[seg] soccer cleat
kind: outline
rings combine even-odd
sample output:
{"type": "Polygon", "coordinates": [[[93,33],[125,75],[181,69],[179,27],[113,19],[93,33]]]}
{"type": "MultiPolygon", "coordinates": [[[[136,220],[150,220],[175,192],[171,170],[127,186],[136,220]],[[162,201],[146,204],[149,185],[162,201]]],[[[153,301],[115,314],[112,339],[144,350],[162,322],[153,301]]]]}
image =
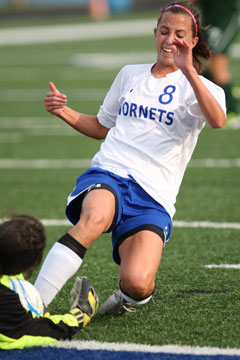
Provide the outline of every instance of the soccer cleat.
{"type": "Polygon", "coordinates": [[[127,302],[123,299],[122,294],[120,290],[119,290],[113,294],[107,298],[107,299],[101,307],[100,310],[100,315],[120,315],[127,311],[128,312],[134,312],[137,310],[131,307],[132,304],[127,302]]]}
{"type": "Polygon", "coordinates": [[[92,318],[95,314],[97,310],[98,304],[98,297],[95,291],[87,277],[77,277],[70,293],[70,306],[71,310],[77,308],[79,309],[90,318],[92,318]]]}

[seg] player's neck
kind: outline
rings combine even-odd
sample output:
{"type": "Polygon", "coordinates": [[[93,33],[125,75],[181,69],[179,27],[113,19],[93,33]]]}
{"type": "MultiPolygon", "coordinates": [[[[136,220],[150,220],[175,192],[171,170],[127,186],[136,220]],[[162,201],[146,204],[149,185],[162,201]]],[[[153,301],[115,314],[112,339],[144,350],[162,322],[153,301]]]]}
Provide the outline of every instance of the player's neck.
{"type": "Polygon", "coordinates": [[[176,66],[172,67],[174,66],[165,67],[157,63],[155,63],[152,68],[151,71],[151,75],[157,78],[165,77],[168,74],[176,71],[179,70],[176,66]]]}

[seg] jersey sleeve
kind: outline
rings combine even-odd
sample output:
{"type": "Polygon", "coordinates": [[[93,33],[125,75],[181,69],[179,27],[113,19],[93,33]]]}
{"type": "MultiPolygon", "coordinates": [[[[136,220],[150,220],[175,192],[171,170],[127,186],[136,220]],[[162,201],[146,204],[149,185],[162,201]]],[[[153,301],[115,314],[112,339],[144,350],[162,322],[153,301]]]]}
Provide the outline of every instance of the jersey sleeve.
{"type": "Polygon", "coordinates": [[[47,317],[33,317],[31,312],[25,310],[21,304],[17,294],[3,285],[0,285],[0,349],[15,349],[33,346],[38,346],[50,344],[62,339],[71,339],[78,330],[78,320],[71,314],[59,315],[55,315],[47,317]]]}
{"type": "MultiPolygon", "coordinates": [[[[226,114],[226,101],[225,94],[222,88],[207,79],[202,76],[200,76],[200,77],[202,81],[214,97],[221,107],[225,114],[226,114]]],[[[203,121],[205,121],[205,118],[198,103],[194,95],[194,98],[188,108],[188,113],[193,116],[197,117],[203,121]]]]}
{"type": "Polygon", "coordinates": [[[112,84],[111,87],[106,95],[106,96],[102,105],[101,106],[97,115],[98,121],[104,126],[108,128],[112,128],[115,124],[116,120],[121,104],[121,97],[122,91],[124,84],[124,74],[125,70],[125,66],[118,74],[112,84]]]}

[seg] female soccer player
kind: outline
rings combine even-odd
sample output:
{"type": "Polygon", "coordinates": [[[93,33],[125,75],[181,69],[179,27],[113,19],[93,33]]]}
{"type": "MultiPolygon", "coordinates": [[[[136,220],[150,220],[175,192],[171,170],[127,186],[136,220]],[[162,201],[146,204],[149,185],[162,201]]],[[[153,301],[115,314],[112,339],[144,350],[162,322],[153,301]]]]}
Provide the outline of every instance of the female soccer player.
{"type": "Polygon", "coordinates": [[[223,90],[213,83],[199,75],[202,69],[201,58],[207,59],[210,54],[209,48],[203,39],[203,32],[197,10],[187,1],[180,1],[166,6],[161,12],[154,30],[157,53],[157,58],[154,64],[125,66],[116,77],[97,115],[91,116],[76,112],[67,106],[66,96],[58,91],[53,83],[50,83],[51,92],[47,93],[45,103],[46,110],[61,118],[78,131],[90,137],[104,140],[99,151],[92,160],[92,166],[77,179],[77,185],[68,199],[66,214],[74,226],[51,248],[35,284],[47,306],[67,280],[78,270],[87,248],[104,232],[112,232],[113,252],[113,259],[120,267],[119,291],[109,297],[99,311],[103,314],[118,314],[124,312],[130,304],[145,304],[151,299],[155,286],[155,278],[160,262],[164,245],[170,237],[173,216],[175,212],[174,206],[184,172],[196,145],[198,136],[206,122],[213,128],[221,128],[225,122],[225,96],[223,90]]]}
{"type": "Polygon", "coordinates": [[[53,343],[61,339],[71,339],[76,332],[87,324],[95,313],[97,308],[98,300],[97,296],[87,277],[77,278],[71,293],[71,309],[68,314],[52,316],[44,310],[39,295],[35,293],[34,288],[29,291],[25,284],[22,272],[30,276],[32,272],[41,261],[45,244],[45,234],[43,226],[41,222],[33,216],[19,215],[0,224],[0,350],[20,349],[27,347],[46,345],[53,343]],[[23,304],[17,288],[18,286],[25,290],[23,304]],[[33,292],[36,299],[39,296],[39,302],[34,302],[33,292]],[[40,302],[42,314],[40,313],[40,302]]]}

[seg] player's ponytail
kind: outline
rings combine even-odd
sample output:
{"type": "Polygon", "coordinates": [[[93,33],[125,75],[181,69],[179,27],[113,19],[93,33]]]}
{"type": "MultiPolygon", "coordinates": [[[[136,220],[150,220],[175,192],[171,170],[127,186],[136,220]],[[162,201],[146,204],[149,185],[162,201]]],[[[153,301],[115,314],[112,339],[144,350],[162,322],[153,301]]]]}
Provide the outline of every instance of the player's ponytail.
{"type": "Polygon", "coordinates": [[[202,26],[199,12],[195,9],[196,17],[198,19],[199,27],[198,36],[199,40],[195,47],[193,49],[193,63],[198,73],[202,73],[203,69],[202,59],[203,60],[207,60],[209,59],[211,55],[211,51],[209,46],[205,39],[205,33],[207,28],[202,26]]]}

